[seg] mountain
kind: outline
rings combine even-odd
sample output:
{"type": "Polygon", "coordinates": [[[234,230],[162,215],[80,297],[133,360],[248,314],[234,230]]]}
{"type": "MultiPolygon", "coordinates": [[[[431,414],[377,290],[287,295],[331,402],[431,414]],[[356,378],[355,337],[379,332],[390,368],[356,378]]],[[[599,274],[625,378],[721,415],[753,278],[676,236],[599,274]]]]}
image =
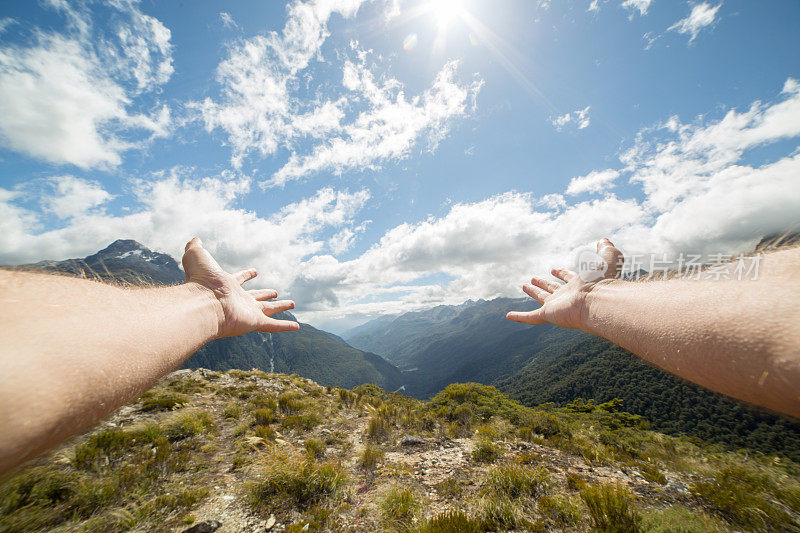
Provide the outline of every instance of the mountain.
{"type": "MultiPolygon", "coordinates": [[[[254,332],[240,337],[219,339],[204,346],[185,363],[187,368],[203,367],[215,370],[241,369],[248,370],[253,369],[300,374],[323,384],[350,387],[369,382],[393,390],[404,384],[404,378],[399,370],[379,356],[352,347],[333,334],[319,330],[310,325],[301,323],[300,331],[270,334],[254,332]]],[[[40,270],[72,274],[93,279],[137,285],[159,285],[181,283],[185,277],[177,262],[169,255],[152,251],[134,240],[117,240],[106,248],[88,257],[56,261],[47,261],[16,267],[25,270],[40,270]]],[[[293,315],[286,313],[277,318],[296,320],[293,315]]]]}
{"type": "Polygon", "coordinates": [[[395,364],[401,365],[405,363],[400,348],[406,339],[412,339],[423,334],[430,328],[447,322],[454,318],[463,310],[477,303],[469,300],[461,305],[441,305],[426,310],[404,313],[398,316],[383,316],[352,329],[343,334],[343,338],[352,346],[379,354],[395,364]]]}
{"type": "Polygon", "coordinates": [[[119,281],[136,285],[153,284],[170,284],[183,282],[185,278],[176,261],[169,255],[152,251],[136,241],[127,239],[114,241],[111,245],[92,255],[82,258],[59,261],[46,260],[34,264],[24,265],[17,268],[28,270],[43,270],[77,275],[81,277],[106,281],[119,281]]]}
{"type": "Polygon", "coordinates": [[[533,406],[548,402],[563,406],[578,398],[591,398],[603,403],[619,397],[625,410],[645,417],[654,429],[669,434],[684,434],[699,437],[704,441],[769,453],[780,452],[800,461],[800,425],[793,421],[715,393],[658,369],[604,339],[585,334],[543,348],[521,371],[510,377],[493,383],[504,393],[526,405],[533,406]]]}

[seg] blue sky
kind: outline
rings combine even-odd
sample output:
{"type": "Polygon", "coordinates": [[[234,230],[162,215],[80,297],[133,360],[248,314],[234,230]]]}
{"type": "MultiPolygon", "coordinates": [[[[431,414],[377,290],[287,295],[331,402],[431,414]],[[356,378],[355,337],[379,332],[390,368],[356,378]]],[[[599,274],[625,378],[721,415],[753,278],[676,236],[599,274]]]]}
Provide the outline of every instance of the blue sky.
{"type": "Polygon", "coordinates": [[[800,5],[796,2],[680,2],[633,0],[551,2],[463,0],[337,0],[297,2],[84,2],[4,2],[0,17],[0,263],[11,264],[88,255],[117,238],[131,238],[178,257],[184,242],[197,233],[227,269],[256,266],[262,273],[255,285],[273,287],[296,300],[299,317],[337,332],[375,315],[476,298],[516,295],[529,274],[572,261],[578,249],[608,235],[628,253],[737,252],[750,249],[763,234],[794,228],[800,221],[800,84],[800,5]]]}

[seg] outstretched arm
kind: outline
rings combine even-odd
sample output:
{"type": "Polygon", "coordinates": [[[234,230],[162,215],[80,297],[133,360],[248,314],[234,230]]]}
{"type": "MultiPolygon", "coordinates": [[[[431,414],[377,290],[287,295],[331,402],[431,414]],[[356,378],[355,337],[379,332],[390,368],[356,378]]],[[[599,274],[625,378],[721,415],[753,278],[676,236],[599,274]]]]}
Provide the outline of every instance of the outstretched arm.
{"type": "Polygon", "coordinates": [[[125,289],[82,279],[11,271],[0,271],[0,442],[0,474],[73,435],[137,396],[166,374],[178,366],[205,343],[216,338],[243,334],[254,330],[272,332],[300,329],[296,322],[271,319],[269,315],[294,308],[292,301],[266,301],[278,296],[274,290],[243,290],[241,284],[257,275],[255,270],[245,270],[232,275],[224,272],[196,238],[187,244],[183,261],[187,282],[181,285],[161,288],[125,289]]]}
{"type": "Polygon", "coordinates": [[[509,319],[530,324],[552,323],[602,336],[661,368],[712,390],[795,417],[800,417],[800,271],[800,249],[779,251],[761,257],[758,280],[712,280],[710,275],[698,281],[678,279],[643,282],[631,282],[615,279],[621,265],[621,254],[607,238],[598,242],[598,252],[610,267],[601,280],[587,282],[573,271],[553,268],[552,274],[566,283],[536,278],[522,290],[544,305],[533,312],[510,312],[509,319]]]}

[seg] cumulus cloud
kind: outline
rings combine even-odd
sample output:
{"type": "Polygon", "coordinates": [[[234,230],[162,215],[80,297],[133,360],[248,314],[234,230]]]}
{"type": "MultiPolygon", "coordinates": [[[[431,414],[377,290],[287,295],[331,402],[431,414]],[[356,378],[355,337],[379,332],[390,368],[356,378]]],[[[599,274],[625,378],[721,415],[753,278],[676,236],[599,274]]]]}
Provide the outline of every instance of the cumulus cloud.
{"type": "Polygon", "coordinates": [[[233,46],[227,58],[217,68],[217,79],[221,86],[220,97],[192,103],[190,107],[198,112],[208,131],[223,130],[232,149],[232,164],[239,169],[244,158],[251,154],[270,156],[283,147],[291,152],[290,158],[268,183],[272,185],[280,185],[318,171],[329,170],[339,173],[351,169],[377,168],[383,161],[405,157],[412,146],[424,141],[431,149],[448,134],[451,119],[467,114],[481,83],[462,84],[455,80],[456,62],[447,63],[436,77],[431,87],[415,97],[406,98],[402,83],[390,76],[378,80],[365,63],[369,52],[360,48],[357,42],[351,42],[351,52],[358,57],[355,61],[348,57],[348,51],[340,51],[343,80],[339,96],[327,99],[311,99],[301,94],[300,77],[309,74],[311,61],[320,56],[322,47],[329,34],[327,23],[334,14],[347,18],[355,15],[363,0],[335,0],[331,1],[292,2],[283,31],[257,36],[233,46]]]}
{"type": "Polygon", "coordinates": [[[619,176],[619,172],[612,169],[608,169],[600,171],[593,171],[584,176],[572,178],[566,190],[566,194],[571,195],[575,195],[583,193],[597,193],[608,189],[614,186],[614,182],[619,176]]]}
{"type": "Polygon", "coordinates": [[[559,132],[567,128],[574,128],[579,130],[584,129],[590,125],[590,118],[589,114],[590,106],[585,108],[561,115],[557,116],[550,121],[559,132]]]}
{"type": "Polygon", "coordinates": [[[626,174],[633,185],[641,185],[643,197],[621,198],[609,193],[601,199],[568,204],[562,195],[552,194],[538,198],[530,194],[511,192],[478,202],[453,205],[446,214],[414,224],[403,224],[388,230],[381,240],[356,259],[342,262],[329,255],[321,255],[301,265],[308,317],[316,321],[350,313],[362,315],[403,311],[442,303],[460,303],[466,299],[519,295],[518,286],[536,272],[546,273],[552,265],[571,266],[576,251],[607,235],[629,254],[658,253],[673,257],[679,253],[734,253],[750,251],[761,237],[797,226],[800,222],[800,189],[796,186],[800,168],[800,152],[795,144],[786,149],[786,154],[757,165],[742,162],[750,148],[800,137],[800,84],[789,78],[780,97],[769,104],[757,102],[744,111],[730,110],[718,121],[700,119],[685,125],[676,117],[643,132],[621,156],[621,168],[594,172],[573,180],[565,192],[592,192],[626,174]],[[444,275],[447,281],[435,284],[424,282],[433,274],[444,275]]]}
{"type": "Polygon", "coordinates": [[[63,15],[68,25],[61,33],[35,29],[26,44],[0,46],[0,142],[10,149],[54,163],[67,163],[83,168],[114,166],[120,164],[122,152],[140,145],[144,139],[166,136],[170,120],[169,109],[164,105],[147,114],[131,111],[136,96],[154,90],[168,80],[173,72],[169,31],[156,19],[142,13],[135,1],[115,0],[100,8],[108,18],[101,29],[93,25],[93,13],[85,3],[50,2],[51,7],[63,15]]]}
{"type": "Polygon", "coordinates": [[[722,5],[722,3],[713,6],[709,3],[703,2],[693,6],[690,14],[686,18],[679,20],[667,30],[673,30],[679,33],[690,35],[689,43],[692,43],[702,29],[713,24],[716,19],[717,14],[722,5]]]}
{"type": "Polygon", "coordinates": [[[284,293],[296,278],[302,262],[314,255],[331,251],[324,237],[327,232],[348,229],[359,230],[353,219],[370,197],[367,190],[351,192],[323,188],[312,196],[285,206],[273,214],[265,216],[237,207],[238,200],[251,191],[251,179],[227,174],[203,178],[194,178],[188,170],[175,169],[132,184],[137,206],[129,214],[113,215],[93,208],[108,200],[111,196],[96,184],[69,177],[53,178],[55,187],[43,200],[48,210],[69,219],[59,228],[41,231],[41,214],[20,206],[25,191],[0,189],[0,264],[18,264],[47,258],[58,259],[87,255],[122,237],[134,239],[179,258],[186,240],[198,234],[223,266],[232,270],[254,265],[260,270],[259,285],[279,287],[284,293]],[[80,191],[89,193],[80,206],[67,205],[80,191]]]}
{"type": "Polygon", "coordinates": [[[66,219],[81,216],[106,203],[113,198],[98,182],[74,177],[70,175],[51,177],[47,182],[52,191],[43,191],[39,198],[46,211],[51,212],[61,219],[66,219]]]}

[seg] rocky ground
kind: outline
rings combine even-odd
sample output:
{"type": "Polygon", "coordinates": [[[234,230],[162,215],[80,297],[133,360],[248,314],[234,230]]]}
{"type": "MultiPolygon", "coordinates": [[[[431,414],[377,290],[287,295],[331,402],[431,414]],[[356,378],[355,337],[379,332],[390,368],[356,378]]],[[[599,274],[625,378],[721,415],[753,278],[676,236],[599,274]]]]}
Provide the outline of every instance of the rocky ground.
{"type": "MultiPolygon", "coordinates": [[[[758,523],[702,496],[697,487],[709,460],[691,444],[637,429],[613,427],[614,413],[586,421],[566,415],[532,412],[511,405],[533,421],[521,422],[512,416],[480,416],[480,401],[466,413],[462,406],[427,404],[369,388],[351,391],[323,387],[298,376],[235,371],[220,373],[200,369],[174,372],[140,400],[122,408],[89,433],[27,467],[0,487],[5,502],[0,515],[0,531],[41,530],[172,531],[176,532],[351,531],[399,530],[456,531],[461,527],[436,525],[433,519],[461,512],[477,530],[552,530],[585,531],[602,526],[598,519],[629,520],[633,530],[670,530],[670,524],[696,530],[762,529],[771,524],[788,531],[796,527],[798,487],[795,472],[784,465],[770,474],[783,481],[771,495],[775,521],[758,523]],[[116,481],[105,498],[90,498],[81,492],[117,475],[139,464],[156,472],[128,486],[116,481]],[[152,466],[161,449],[169,457],[182,457],[180,466],[152,466]],[[612,487],[595,511],[588,487],[612,487]],[[48,483],[56,497],[42,499],[36,485],[48,483]],[[611,517],[612,507],[618,496],[624,515],[611,517]],[[537,475],[535,486],[519,477],[537,475]],[[309,464],[331,469],[317,472],[309,464]]],[[[764,461],[746,466],[766,475],[764,461]]],[[[734,454],[724,455],[724,461],[739,461],[734,454]]]]}

